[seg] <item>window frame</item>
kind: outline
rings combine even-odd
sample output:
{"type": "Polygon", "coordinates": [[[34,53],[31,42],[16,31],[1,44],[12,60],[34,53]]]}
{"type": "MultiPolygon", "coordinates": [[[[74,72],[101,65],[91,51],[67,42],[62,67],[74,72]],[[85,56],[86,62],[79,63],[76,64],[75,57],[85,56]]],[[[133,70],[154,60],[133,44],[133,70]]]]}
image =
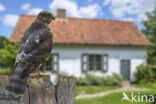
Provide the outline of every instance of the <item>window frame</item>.
{"type": "Polygon", "coordinates": [[[82,73],[86,73],[87,71],[92,72],[100,72],[107,73],[109,69],[109,55],[107,54],[92,54],[84,53],[82,54],[81,55],[81,71],[82,73]],[[100,55],[101,59],[101,70],[89,70],[89,55],[100,55]],[[85,63],[83,63],[83,56],[86,56],[87,58],[87,62],[85,63]],[[85,70],[83,69],[84,65],[87,65],[87,69],[85,70]],[[106,57],[106,62],[104,62],[104,57],[106,57]],[[106,69],[104,69],[104,65],[106,65],[106,69]]]}

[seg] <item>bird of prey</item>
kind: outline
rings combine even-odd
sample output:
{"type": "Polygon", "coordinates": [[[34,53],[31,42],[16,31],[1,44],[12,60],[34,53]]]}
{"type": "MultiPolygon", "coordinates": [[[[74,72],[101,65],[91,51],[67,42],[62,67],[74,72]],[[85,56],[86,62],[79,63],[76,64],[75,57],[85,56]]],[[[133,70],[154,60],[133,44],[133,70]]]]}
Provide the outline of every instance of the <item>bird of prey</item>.
{"type": "Polygon", "coordinates": [[[27,80],[30,74],[31,73],[41,65],[45,60],[45,59],[51,51],[53,42],[53,36],[50,28],[50,24],[51,20],[55,19],[52,13],[47,11],[41,11],[37,16],[37,17],[33,23],[26,29],[21,38],[20,45],[18,51],[18,53],[16,57],[16,61],[13,70],[13,74],[9,83],[7,87],[6,86],[7,91],[16,95],[23,95],[26,86],[27,80]]]}

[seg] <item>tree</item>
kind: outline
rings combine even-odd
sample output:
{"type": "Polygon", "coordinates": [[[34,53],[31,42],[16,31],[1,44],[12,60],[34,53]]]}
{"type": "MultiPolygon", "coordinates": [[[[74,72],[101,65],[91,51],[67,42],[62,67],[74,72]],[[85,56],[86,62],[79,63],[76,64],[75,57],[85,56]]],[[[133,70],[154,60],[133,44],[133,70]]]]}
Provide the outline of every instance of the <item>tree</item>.
{"type": "Polygon", "coordinates": [[[6,41],[8,41],[7,38],[6,38],[2,36],[0,36],[0,49],[3,48],[4,48],[3,42],[6,41]]]}
{"type": "Polygon", "coordinates": [[[153,64],[153,65],[156,64],[156,5],[155,3],[155,7],[153,11],[151,12],[146,13],[148,19],[143,21],[142,22],[144,26],[143,32],[144,32],[152,43],[152,46],[148,48],[148,63],[153,64]]]}
{"type": "Polygon", "coordinates": [[[3,41],[2,44],[3,48],[0,48],[0,65],[2,65],[6,67],[13,68],[15,61],[16,56],[18,49],[18,43],[12,43],[7,39],[3,41]]]}

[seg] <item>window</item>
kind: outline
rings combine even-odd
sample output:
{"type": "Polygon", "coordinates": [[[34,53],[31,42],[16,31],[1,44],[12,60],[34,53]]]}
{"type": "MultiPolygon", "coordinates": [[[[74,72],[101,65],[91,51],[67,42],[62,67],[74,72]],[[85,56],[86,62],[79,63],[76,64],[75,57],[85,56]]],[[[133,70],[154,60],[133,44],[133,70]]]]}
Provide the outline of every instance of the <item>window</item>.
{"type": "Polygon", "coordinates": [[[101,70],[102,69],[101,66],[101,55],[90,55],[88,56],[89,58],[89,70],[101,70]]]}
{"type": "Polygon", "coordinates": [[[59,68],[59,54],[55,53],[52,53],[52,54],[48,56],[48,61],[47,59],[41,69],[43,70],[47,70],[55,72],[58,72],[59,68]]]}
{"type": "Polygon", "coordinates": [[[99,54],[82,54],[81,61],[82,63],[81,64],[82,72],[87,72],[88,70],[93,71],[98,71],[107,72],[108,70],[108,55],[104,54],[105,55],[99,54]]]}

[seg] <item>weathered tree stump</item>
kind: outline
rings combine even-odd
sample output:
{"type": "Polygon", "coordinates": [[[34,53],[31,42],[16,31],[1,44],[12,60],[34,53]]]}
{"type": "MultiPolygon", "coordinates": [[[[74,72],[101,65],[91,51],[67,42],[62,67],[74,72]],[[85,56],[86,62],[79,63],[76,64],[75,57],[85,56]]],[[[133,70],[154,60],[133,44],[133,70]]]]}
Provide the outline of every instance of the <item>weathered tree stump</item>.
{"type": "MultiPolygon", "coordinates": [[[[0,104],[75,104],[76,88],[76,78],[72,77],[61,77],[58,79],[58,83],[57,85],[53,85],[50,81],[50,76],[34,76],[29,78],[28,85],[26,89],[23,97],[21,98],[8,97],[3,95],[3,93],[8,82],[8,79],[10,78],[2,78],[6,80],[1,81],[2,79],[0,79],[0,92],[1,92],[0,97],[0,104]],[[3,85],[4,81],[6,83],[3,85]]],[[[1,75],[0,77],[1,78],[1,75]]]]}

